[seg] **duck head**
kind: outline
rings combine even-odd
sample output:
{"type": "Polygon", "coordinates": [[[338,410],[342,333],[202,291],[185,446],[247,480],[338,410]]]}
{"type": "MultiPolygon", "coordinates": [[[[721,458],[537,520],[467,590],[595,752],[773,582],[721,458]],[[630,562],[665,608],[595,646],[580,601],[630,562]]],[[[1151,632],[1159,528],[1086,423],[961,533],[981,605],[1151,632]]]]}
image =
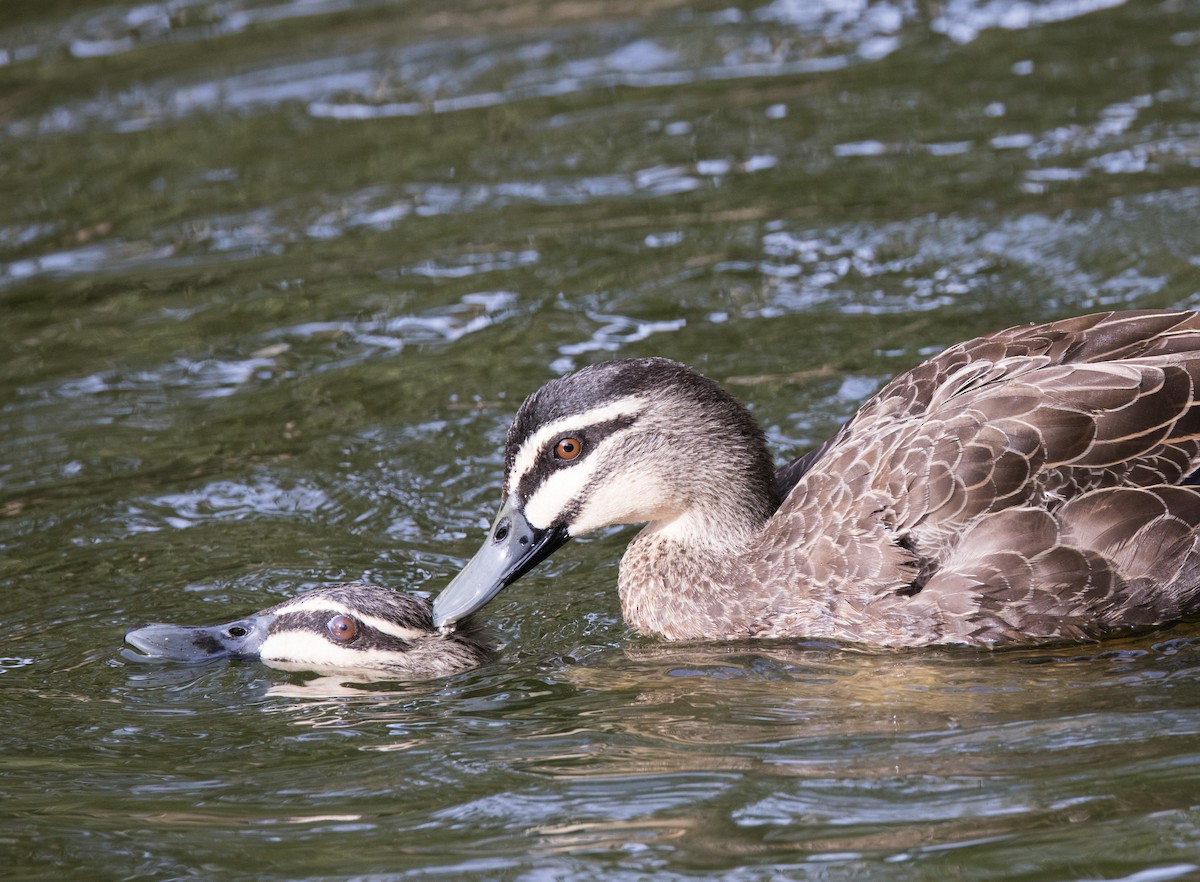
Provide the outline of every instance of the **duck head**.
{"type": "Polygon", "coordinates": [[[775,509],[773,469],[761,430],[743,406],[715,383],[680,363],[660,358],[641,358],[601,363],[551,382],[531,395],[520,408],[507,435],[502,505],[481,548],[434,602],[434,624],[446,632],[576,536],[613,524],[647,523],[684,541],[732,546],[760,527],[775,509]]]}
{"type": "Polygon", "coordinates": [[[440,676],[474,667],[489,659],[491,651],[477,630],[469,626],[444,636],[433,628],[430,603],[421,597],[360,583],[346,583],[317,589],[238,620],[214,626],[148,624],[127,632],[124,640],[146,658],[192,662],[203,662],[221,658],[254,659],[279,669],[329,671],[385,671],[409,677],[440,676]]]}

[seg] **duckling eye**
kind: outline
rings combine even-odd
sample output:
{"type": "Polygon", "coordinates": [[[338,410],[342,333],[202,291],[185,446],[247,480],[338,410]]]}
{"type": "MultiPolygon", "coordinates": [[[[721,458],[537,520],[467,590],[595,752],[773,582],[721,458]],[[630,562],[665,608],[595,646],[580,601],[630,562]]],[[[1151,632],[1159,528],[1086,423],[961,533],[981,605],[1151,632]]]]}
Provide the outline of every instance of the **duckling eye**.
{"type": "Polygon", "coordinates": [[[327,625],[327,632],[333,640],[339,643],[350,643],[358,636],[359,630],[358,622],[353,618],[344,614],[339,614],[330,619],[327,625]]]}
{"type": "Polygon", "coordinates": [[[583,444],[580,439],[573,437],[566,437],[559,440],[554,447],[554,456],[560,460],[570,461],[576,459],[582,452],[583,448],[583,444]]]}

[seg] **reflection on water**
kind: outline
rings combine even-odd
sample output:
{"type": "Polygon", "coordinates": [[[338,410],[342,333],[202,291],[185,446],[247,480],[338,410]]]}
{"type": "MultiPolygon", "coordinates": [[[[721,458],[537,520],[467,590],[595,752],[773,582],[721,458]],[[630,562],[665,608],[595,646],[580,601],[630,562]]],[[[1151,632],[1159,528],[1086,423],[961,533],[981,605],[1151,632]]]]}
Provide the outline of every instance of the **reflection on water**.
{"type": "Polygon", "coordinates": [[[200,668],[127,664],[119,654],[124,627],[150,616],[216,622],[229,607],[259,609],[322,583],[362,579],[433,595],[475,549],[495,507],[506,427],[519,399],[554,375],[606,357],[659,354],[692,362],[749,402],[782,461],[820,443],[886,378],[955,341],[1002,326],[1102,308],[1200,305],[1200,126],[1196,121],[1200,12],[1193,4],[1086,0],[764,0],[718,4],[477,3],[469,8],[376,0],[178,0],[97,4],[50,0],[0,11],[0,566],[5,642],[0,653],[0,839],[15,877],[725,880],[1180,879],[1200,877],[1200,657],[1195,624],[1102,645],[999,652],[882,653],[816,643],[665,646],[626,633],[612,586],[627,530],[577,542],[488,606],[501,658],[465,675],[421,684],[317,678],[237,663],[200,668]]]}
{"type": "MultiPolygon", "coordinates": [[[[1197,638],[1167,634],[1081,650],[961,651],[878,653],[817,644],[677,647],[644,645],[597,650],[567,666],[509,673],[512,690],[494,691],[495,681],[444,687],[440,694],[409,686],[350,687],[321,680],[271,687],[266,711],[302,729],[343,734],[367,754],[343,760],[362,796],[372,769],[389,770],[400,760],[409,787],[446,790],[414,824],[414,830],[513,830],[537,856],[687,854],[690,862],[731,867],[753,856],[774,860],[842,860],[855,867],[882,857],[887,865],[921,860],[951,850],[1005,845],[1028,829],[1064,831],[1053,842],[1078,845],[1114,823],[1136,829],[1167,815],[1179,831],[1196,831],[1195,818],[1171,809],[1193,784],[1177,780],[1177,751],[1200,735],[1200,715],[1186,698],[1200,671],[1197,638]],[[478,793],[466,783],[482,774],[504,777],[507,789],[478,793]],[[1139,788],[1117,797],[1123,776],[1139,788]]],[[[1163,878],[1187,878],[1199,865],[1181,860],[1163,878]]]]}

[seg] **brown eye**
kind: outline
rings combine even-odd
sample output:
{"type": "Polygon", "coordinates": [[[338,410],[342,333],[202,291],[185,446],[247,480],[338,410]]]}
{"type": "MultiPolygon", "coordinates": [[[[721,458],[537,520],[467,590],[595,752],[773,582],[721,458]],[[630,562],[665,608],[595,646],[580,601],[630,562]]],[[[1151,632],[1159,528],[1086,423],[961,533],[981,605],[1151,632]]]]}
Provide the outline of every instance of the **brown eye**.
{"type": "Polygon", "coordinates": [[[327,632],[333,640],[339,643],[350,643],[358,636],[359,630],[358,622],[353,618],[344,614],[339,614],[330,619],[327,625],[327,632]]]}
{"type": "Polygon", "coordinates": [[[583,448],[582,441],[574,437],[566,437],[558,441],[554,448],[554,454],[557,459],[569,461],[576,459],[581,453],[583,448]]]}

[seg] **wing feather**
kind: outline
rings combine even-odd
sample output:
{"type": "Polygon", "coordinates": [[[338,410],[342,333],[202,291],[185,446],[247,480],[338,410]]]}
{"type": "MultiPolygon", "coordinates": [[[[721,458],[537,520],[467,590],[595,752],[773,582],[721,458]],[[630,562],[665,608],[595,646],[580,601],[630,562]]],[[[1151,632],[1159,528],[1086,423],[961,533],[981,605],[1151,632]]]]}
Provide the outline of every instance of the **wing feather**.
{"type": "Polygon", "coordinates": [[[1200,467],[1200,315],[1190,312],[1134,312],[1086,316],[1046,325],[1017,327],[955,346],[887,384],[826,444],[789,473],[794,488],[775,518],[821,551],[827,565],[845,568],[846,544],[836,538],[850,523],[863,542],[889,541],[900,554],[865,555],[871,566],[893,566],[873,578],[853,564],[856,596],[906,604],[913,621],[936,630],[925,640],[984,642],[1044,636],[1092,637],[1111,627],[1157,621],[1200,606],[1200,489],[1183,485],[1200,467]],[[851,506],[833,518],[799,512],[835,480],[841,483],[839,505],[851,506]]]}

